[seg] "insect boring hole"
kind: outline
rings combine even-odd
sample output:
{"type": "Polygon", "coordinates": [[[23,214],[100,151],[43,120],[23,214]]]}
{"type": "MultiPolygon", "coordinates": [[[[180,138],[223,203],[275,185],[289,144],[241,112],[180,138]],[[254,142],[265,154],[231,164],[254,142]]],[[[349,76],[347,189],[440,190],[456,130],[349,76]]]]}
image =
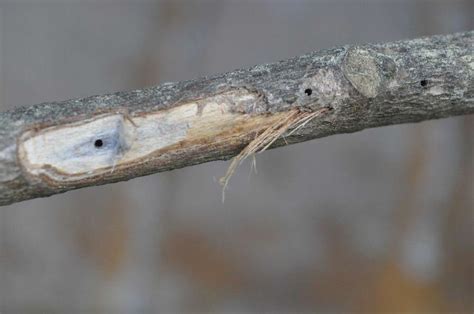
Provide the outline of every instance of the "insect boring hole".
{"type": "Polygon", "coordinates": [[[96,139],[94,142],[94,146],[97,148],[101,148],[103,145],[104,144],[102,139],[96,139]]]}
{"type": "Polygon", "coordinates": [[[310,88],[306,88],[308,89],[305,89],[304,93],[308,96],[310,96],[312,93],[312,89],[310,88]]]}

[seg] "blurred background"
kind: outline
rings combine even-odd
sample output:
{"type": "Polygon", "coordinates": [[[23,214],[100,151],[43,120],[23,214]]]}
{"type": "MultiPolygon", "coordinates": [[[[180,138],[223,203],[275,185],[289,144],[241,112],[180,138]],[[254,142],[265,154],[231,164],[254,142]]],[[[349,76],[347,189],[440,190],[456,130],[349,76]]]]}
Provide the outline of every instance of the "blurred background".
{"type": "MultiPolygon", "coordinates": [[[[223,205],[217,179],[224,175],[229,162],[214,162],[110,185],[84,189],[44,199],[37,199],[0,208],[0,313],[86,313],[287,312],[306,311],[329,312],[435,312],[472,313],[474,309],[474,183],[474,117],[470,116],[368,130],[350,135],[338,135],[265,152],[257,156],[257,174],[250,174],[250,163],[243,164],[232,179],[223,205]]],[[[144,87],[170,81],[184,80],[278,60],[337,45],[385,41],[474,29],[474,1],[370,0],[303,1],[291,0],[194,1],[90,0],[0,0],[0,109],[144,87]]]]}

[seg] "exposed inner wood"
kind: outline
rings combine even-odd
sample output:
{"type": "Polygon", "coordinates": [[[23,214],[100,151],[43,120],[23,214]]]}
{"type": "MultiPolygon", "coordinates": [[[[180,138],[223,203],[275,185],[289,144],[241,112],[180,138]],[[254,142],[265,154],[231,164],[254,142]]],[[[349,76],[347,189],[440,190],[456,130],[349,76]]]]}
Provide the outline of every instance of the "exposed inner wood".
{"type": "Polygon", "coordinates": [[[224,142],[229,145],[268,127],[284,113],[254,115],[231,112],[231,107],[237,102],[256,101],[256,94],[243,90],[235,92],[227,92],[194,102],[185,103],[170,109],[136,116],[121,113],[100,115],[88,120],[49,127],[39,130],[29,130],[20,137],[19,148],[19,155],[23,168],[29,175],[36,176],[48,184],[61,185],[86,180],[100,180],[101,175],[132,167],[147,158],[159,159],[162,154],[170,154],[184,146],[202,142],[213,143],[224,142]]]}

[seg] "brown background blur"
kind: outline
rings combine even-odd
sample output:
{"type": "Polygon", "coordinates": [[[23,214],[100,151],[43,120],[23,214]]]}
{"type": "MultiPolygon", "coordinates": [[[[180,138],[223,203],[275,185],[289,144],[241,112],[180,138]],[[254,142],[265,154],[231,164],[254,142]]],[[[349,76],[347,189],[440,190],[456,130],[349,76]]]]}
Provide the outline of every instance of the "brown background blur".
{"type": "MultiPolygon", "coordinates": [[[[304,311],[421,312],[473,312],[474,276],[473,146],[474,120],[472,116],[375,129],[348,135],[339,135],[274,150],[257,156],[258,174],[249,175],[250,163],[242,165],[230,182],[225,204],[221,204],[221,189],[216,180],[225,173],[228,162],[215,162],[102,187],[88,188],[45,199],[38,199],[0,208],[0,313],[131,313],[304,311]]],[[[394,40],[473,29],[474,1],[353,0],[319,1],[263,0],[243,1],[21,0],[0,2],[0,110],[23,105],[137,88],[207,75],[277,60],[336,45],[394,40]]]]}

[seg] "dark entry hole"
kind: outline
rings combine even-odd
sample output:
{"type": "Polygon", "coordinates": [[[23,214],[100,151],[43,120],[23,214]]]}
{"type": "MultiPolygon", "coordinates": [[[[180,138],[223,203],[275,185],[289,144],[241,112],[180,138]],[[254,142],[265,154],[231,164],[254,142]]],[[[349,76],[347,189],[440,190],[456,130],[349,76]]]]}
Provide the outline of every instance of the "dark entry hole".
{"type": "Polygon", "coordinates": [[[422,80],[421,79],[420,84],[422,87],[426,87],[428,85],[428,81],[426,80],[422,80]]]}
{"type": "Polygon", "coordinates": [[[95,139],[94,146],[97,148],[99,148],[103,146],[103,140],[101,139],[97,139],[96,141],[95,139]]]}
{"type": "Polygon", "coordinates": [[[306,91],[304,91],[307,96],[310,96],[312,93],[312,89],[308,88],[306,89],[304,90],[306,91]]]}

